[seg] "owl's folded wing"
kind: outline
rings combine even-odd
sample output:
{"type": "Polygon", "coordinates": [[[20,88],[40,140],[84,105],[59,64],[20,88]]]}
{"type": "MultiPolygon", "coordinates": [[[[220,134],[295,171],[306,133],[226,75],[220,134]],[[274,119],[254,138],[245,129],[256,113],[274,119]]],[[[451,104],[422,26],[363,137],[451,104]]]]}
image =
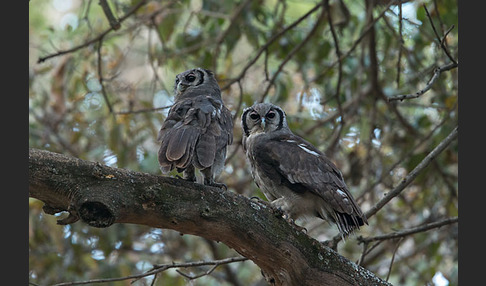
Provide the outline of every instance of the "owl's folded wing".
{"type": "Polygon", "coordinates": [[[290,189],[296,192],[310,191],[321,197],[336,211],[343,214],[355,215],[361,218],[363,214],[347,188],[340,171],[337,168],[326,156],[311,144],[303,139],[292,134],[278,137],[268,141],[259,149],[259,155],[264,163],[268,165],[263,168],[268,170],[273,168],[276,172],[275,176],[279,176],[282,184],[286,185],[290,189]]]}
{"type": "Polygon", "coordinates": [[[222,108],[224,107],[221,101],[214,100],[209,96],[202,95],[197,97],[186,99],[176,103],[169,111],[169,113],[158,135],[158,140],[162,143],[159,152],[159,162],[163,171],[170,171],[174,166],[178,168],[185,168],[196,159],[196,163],[203,168],[209,167],[213,164],[216,153],[221,146],[226,146],[230,136],[232,141],[232,129],[232,124],[230,132],[225,125],[221,126],[222,108]],[[224,139],[224,143],[218,144],[222,136],[224,139]]]}

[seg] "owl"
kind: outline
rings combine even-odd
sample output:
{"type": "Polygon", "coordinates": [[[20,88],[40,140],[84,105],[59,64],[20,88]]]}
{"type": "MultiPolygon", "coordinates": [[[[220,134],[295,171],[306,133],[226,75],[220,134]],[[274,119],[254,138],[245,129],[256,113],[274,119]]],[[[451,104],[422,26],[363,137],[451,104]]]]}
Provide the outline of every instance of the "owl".
{"type": "Polygon", "coordinates": [[[160,146],[158,153],[158,159],[161,171],[165,174],[176,168],[178,172],[183,172],[183,178],[190,181],[196,182],[196,169],[200,170],[204,178],[203,183],[207,185],[226,188],[224,184],[215,182],[215,178],[222,172],[226,156],[227,146],[232,144],[233,138],[233,125],[231,113],[223,103],[219,86],[213,73],[209,70],[201,68],[195,68],[183,72],[177,75],[174,88],[175,98],[173,106],[171,107],[158,135],[160,146]]]}
{"type": "Polygon", "coordinates": [[[273,206],[279,209],[292,220],[299,218],[315,217],[335,223],[343,236],[351,233],[368,222],[349,191],[338,168],[324,154],[311,144],[302,138],[292,133],[287,124],[285,112],[278,106],[267,103],[260,103],[244,109],[241,119],[243,134],[243,147],[250,165],[253,178],[257,185],[273,206]]]}

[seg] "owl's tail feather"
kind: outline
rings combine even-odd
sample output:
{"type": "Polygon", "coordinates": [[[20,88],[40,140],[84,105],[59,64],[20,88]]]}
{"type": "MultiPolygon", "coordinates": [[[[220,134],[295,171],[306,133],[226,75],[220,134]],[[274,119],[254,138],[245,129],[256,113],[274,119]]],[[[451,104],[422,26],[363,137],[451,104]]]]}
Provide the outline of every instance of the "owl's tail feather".
{"type": "Polygon", "coordinates": [[[206,168],[212,166],[214,162],[216,154],[216,141],[215,137],[210,134],[205,134],[201,136],[200,137],[196,149],[197,160],[200,166],[198,167],[202,168],[206,168]]]}
{"type": "Polygon", "coordinates": [[[354,214],[350,214],[338,212],[336,210],[335,215],[335,217],[336,223],[340,232],[343,234],[349,234],[353,232],[361,226],[367,223],[363,218],[354,214]]]}
{"type": "Polygon", "coordinates": [[[160,137],[161,145],[159,152],[159,161],[162,171],[170,171],[174,166],[180,168],[186,168],[192,161],[195,143],[199,134],[197,128],[190,126],[184,126],[180,128],[170,130],[160,137]]]}

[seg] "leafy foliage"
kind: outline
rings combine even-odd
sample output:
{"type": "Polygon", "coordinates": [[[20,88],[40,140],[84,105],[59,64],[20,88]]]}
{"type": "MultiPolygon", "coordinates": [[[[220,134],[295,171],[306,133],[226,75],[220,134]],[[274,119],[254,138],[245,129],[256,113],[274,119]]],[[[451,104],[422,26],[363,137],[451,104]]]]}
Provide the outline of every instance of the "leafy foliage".
{"type": "MultiPolygon", "coordinates": [[[[458,58],[457,2],[424,0],[392,5],[387,1],[333,1],[318,3],[314,1],[267,0],[217,1],[212,0],[146,1],[135,11],[139,1],[109,1],[113,14],[122,21],[120,30],[112,30],[97,1],[38,1],[29,2],[29,145],[118,167],[158,174],[156,135],[171,103],[173,81],[177,73],[196,66],[208,68],[215,72],[222,88],[224,101],[235,117],[234,143],[229,150],[226,167],[219,180],[226,183],[231,191],[249,196],[262,195],[253,182],[241,146],[241,130],[239,120],[243,108],[261,100],[280,104],[286,111],[291,129],[323,150],[341,169],[349,187],[365,212],[389,192],[436,146],[458,125],[458,69],[443,71],[427,92],[418,98],[389,102],[390,97],[401,94],[412,94],[425,88],[434,74],[434,69],[452,63],[445,50],[458,58]],[[74,51],[56,55],[76,47],[74,51]]],[[[43,214],[40,201],[30,199],[29,252],[30,281],[42,285],[62,282],[126,276],[148,270],[153,264],[216,259],[237,255],[224,245],[187,235],[135,225],[116,225],[106,229],[93,229],[81,223],[64,226],[55,225],[56,217],[43,214]]],[[[374,245],[362,245],[354,236],[339,244],[338,252],[383,277],[390,275],[389,281],[400,285],[432,284],[434,276],[443,275],[451,285],[457,285],[457,225],[454,224],[374,245]],[[388,273],[393,254],[393,266],[388,273]]],[[[370,219],[359,235],[369,237],[410,228],[458,215],[457,141],[453,143],[401,193],[370,219]]],[[[198,285],[250,285],[261,280],[259,269],[249,261],[219,267],[209,275],[198,278],[198,285]]],[[[333,238],[338,232],[325,223],[310,220],[303,223],[310,235],[321,241],[333,238]]],[[[173,270],[157,274],[156,285],[186,285],[187,279],[173,270]]],[[[154,276],[136,281],[136,285],[150,284],[154,276]]],[[[208,269],[180,269],[198,274],[208,269]]]]}

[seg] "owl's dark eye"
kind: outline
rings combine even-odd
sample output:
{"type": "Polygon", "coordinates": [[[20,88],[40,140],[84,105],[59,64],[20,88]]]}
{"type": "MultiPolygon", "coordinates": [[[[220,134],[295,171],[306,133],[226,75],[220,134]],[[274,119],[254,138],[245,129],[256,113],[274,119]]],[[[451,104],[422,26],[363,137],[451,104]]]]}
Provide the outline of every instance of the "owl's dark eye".
{"type": "Polygon", "coordinates": [[[266,117],[270,119],[272,119],[276,116],[275,112],[271,111],[267,113],[266,117]]]}
{"type": "Polygon", "coordinates": [[[192,82],[197,78],[192,74],[190,74],[186,76],[186,80],[190,82],[192,82]]]}
{"type": "Polygon", "coordinates": [[[256,113],[251,113],[250,116],[251,119],[255,120],[259,118],[260,116],[256,113]]]}

